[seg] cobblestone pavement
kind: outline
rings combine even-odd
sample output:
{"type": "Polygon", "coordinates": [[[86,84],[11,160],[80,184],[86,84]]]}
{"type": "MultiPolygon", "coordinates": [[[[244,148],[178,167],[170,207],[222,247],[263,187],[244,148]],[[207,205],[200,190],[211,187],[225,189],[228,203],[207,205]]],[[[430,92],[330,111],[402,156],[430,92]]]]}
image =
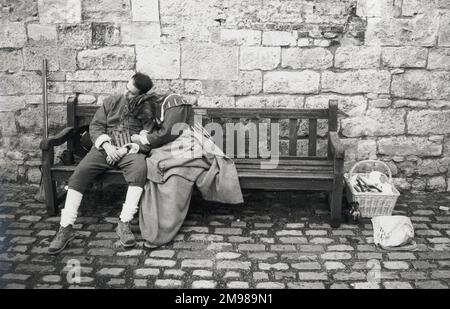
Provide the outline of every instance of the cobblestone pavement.
{"type": "MultiPolygon", "coordinates": [[[[408,215],[414,223],[418,250],[413,252],[384,252],[372,246],[372,228],[369,218],[357,225],[345,224],[338,229],[332,229],[327,222],[329,215],[323,194],[259,192],[245,192],[245,206],[226,205],[205,202],[198,196],[194,197],[186,222],[173,242],[153,251],[142,250],[142,238],[136,248],[125,251],[118,246],[114,229],[125,192],[123,188],[111,187],[102,191],[90,190],[83,202],[76,225],[79,237],[59,256],[47,256],[46,249],[59,224],[59,217],[47,217],[44,205],[33,200],[36,188],[1,184],[0,211],[0,288],[239,288],[422,288],[448,288],[450,281],[450,213],[438,208],[450,205],[450,194],[404,194],[399,199],[394,214],[408,215]],[[69,283],[73,273],[74,260],[81,264],[81,283],[69,283]]],[[[134,221],[133,229],[138,232],[138,222],[134,221]]]]}

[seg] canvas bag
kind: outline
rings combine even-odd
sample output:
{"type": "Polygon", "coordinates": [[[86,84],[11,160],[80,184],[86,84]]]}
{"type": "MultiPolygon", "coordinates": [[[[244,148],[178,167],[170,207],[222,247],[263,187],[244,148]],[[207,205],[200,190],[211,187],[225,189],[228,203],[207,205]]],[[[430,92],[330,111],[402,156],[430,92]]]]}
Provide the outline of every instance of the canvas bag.
{"type": "Polygon", "coordinates": [[[414,236],[414,229],[411,221],[408,217],[404,216],[379,216],[372,218],[372,221],[374,233],[374,243],[384,248],[404,246],[405,245],[412,243],[414,236]]]}

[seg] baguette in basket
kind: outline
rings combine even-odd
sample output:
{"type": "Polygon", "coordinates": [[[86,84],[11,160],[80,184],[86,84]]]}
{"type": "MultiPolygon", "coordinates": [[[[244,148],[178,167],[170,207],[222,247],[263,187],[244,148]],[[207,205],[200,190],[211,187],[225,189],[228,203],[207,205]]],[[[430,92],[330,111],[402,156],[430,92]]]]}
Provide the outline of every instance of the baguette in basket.
{"type": "Polygon", "coordinates": [[[382,161],[374,160],[365,160],[356,163],[351,169],[348,174],[344,174],[344,179],[346,183],[346,195],[348,203],[357,203],[362,217],[389,216],[391,215],[400,194],[393,184],[392,175],[391,171],[388,165],[382,161]],[[355,172],[356,168],[367,164],[371,165],[375,164],[384,167],[388,173],[387,175],[375,170],[373,166],[371,171],[360,172],[358,173],[355,172]]]}
{"type": "Polygon", "coordinates": [[[371,192],[388,193],[392,193],[392,189],[391,185],[388,181],[388,178],[383,174],[377,171],[373,171],[369,173],[368,177],[363,176],[359,175],[353,175],[350,180],[352,187],[358,192],[371,192]]]}

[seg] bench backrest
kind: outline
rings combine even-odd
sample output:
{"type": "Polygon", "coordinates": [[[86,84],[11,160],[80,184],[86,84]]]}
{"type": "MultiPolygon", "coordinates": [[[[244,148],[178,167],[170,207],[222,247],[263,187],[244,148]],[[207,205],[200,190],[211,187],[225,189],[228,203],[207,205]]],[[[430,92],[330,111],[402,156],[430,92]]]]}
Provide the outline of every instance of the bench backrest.
{"type": "MultiPolygon", "coordinates": [[[[327,131],[337,131],[338,127],[337,117],[338,111],[338,105],[336,100],[330,100],[328,109],[271,109],[243,108],[216,108],[194,107],[194,120],[201,123],[209,130],[215,126],[210,123],[218,123],[223,129],[222,145],[217,143],[229,156],[249,157],[250,130],[256,130],[256,137],[257,157],[260,157],[260,143],[265,143],[264,147],[270,149],[271,137],[272,124],[278,125],[280,129],[279,139],[280,155],[291,157],[327,157],[326,147],[318,148],[318,141],[323,146],[327,144],[327,131]],[[238,135],[240,131],[231,133],[227,124],[235,124],[242,123],[242,127],[235,127],[246,132],[245,148],[244,153],[238,144],[238,135]],[[268,130],[262,135],[261,130],[268,130]],[[235,141],[229,144],[230,138],[235,141]]],[[[73,96],[68,99],[67,112],[68,126],[86,129],[100,105],[77,104],[77,98],[73,96]]],[[[80,140],[76,138],[68,144],[68,148],[80,155],[85,153],[80,144],[80,140]]],[[[213,136],[218,133],[214,131],[213,136]]]]}

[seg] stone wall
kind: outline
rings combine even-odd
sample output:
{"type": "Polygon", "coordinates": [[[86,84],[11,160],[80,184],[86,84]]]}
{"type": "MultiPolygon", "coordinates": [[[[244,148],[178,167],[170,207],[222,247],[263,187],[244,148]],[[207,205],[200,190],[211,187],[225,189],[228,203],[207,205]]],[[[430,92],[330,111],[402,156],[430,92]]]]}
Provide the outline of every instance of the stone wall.
{"type": "MultiPolygon", "coordinates": [[[[323,107],[331,99],[337,99],[341,109],[349,115],[340,119],[340,133],[347,147],[346,164],[348,168],[361,159],[376,158],[386,161],[392,169],[399,187],[406,190],[450,191],[450,0],[210,0],[1,0],[0,33],[0,180],[36,183],[39,179],[40,153],[38,147],[42,127],[41,108],[41,58],[49,58],[50,126],[53,133],[65,125],[65,102],[70,93],[81,92],[81,103],[101,103],[106,95],[122,90],[128,78],[137,70],[149,73],[156,81],[158,92],[174,91],[204,106],[268,107],[323,107]]],[[[299,150],[304,152],[305,144],[299,143],[299,150]]],[[[324,145],[322,140],[318,148],[323,153],[324,145]]]]}

